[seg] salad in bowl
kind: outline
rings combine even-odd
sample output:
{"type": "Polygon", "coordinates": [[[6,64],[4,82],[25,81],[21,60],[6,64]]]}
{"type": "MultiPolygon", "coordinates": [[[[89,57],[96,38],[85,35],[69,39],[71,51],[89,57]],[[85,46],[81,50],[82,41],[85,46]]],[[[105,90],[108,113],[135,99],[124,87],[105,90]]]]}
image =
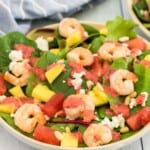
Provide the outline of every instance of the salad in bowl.
{"type": "Polygon", "coordinates": [[[150,90],[149,86],[150,78],[150,54],[149,43],[141,37],[136,34],[134,30],[136,26],[131,20],[126,20],[118,16],[113,20],[107,21],[105,25],[87,22],[80,22],[74,18],[65,18],[58,24],[48,26],[36,29],[30,32],[26,36],[18,32],[12,32],[0,38],[0,108],[1,125],[5,126],[8,130],[12,130],[13,134],[22,139],[27,143],[38,148],[53,149],[95,149],[112,148],[114,144],[116,149],[127,142],[135,140],[149,130],[150,112],[150,90]]]}
{"type": "Polygon", "coordinates": [[[140,28],[145,34],[149,36],[150,34],[150,29],[149,31],[150,27],[150,1],[148,0],[128,0],[128,2],[129,12],[133,20],[138,24],[140,28]]]}

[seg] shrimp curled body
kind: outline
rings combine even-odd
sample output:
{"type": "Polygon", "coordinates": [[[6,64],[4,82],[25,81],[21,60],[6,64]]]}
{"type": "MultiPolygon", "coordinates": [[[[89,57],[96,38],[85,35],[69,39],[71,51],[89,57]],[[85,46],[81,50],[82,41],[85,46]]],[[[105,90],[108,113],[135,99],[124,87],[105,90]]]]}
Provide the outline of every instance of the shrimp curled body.
{"type": "Polygon", "coordinates": [[[79,47],[72,49],[69,53],[68,51],[67,58],[70,62],[71,61],[75,62],[83,66],[89,66],[93,63],[94,59],[92,54],[91,51],[85,48],[79,47]]]}
{"type": "Polygon", "coordinates": [[[127,70],[123,69],[120,69],[116,71],[110,76],[110,85],[113,89],[117,91],[118,94],[123,95],[127,95],[133,92],[134,90],[134,86],[133,82],[136,82],[138,80],[137,76],[133,73],[127,70]]]}
{"type": "Polygon", "coordinates": [[[44,116],[44,115],[39,107],[35,104],[25,104],[23,105],[19,108],[18,109],[15,113],[14,118],[15,125],[23,131],[29,133],[31,133],[34,129],[37,124],[38,123],[42,125],[45,124],[46,120],[44,116]]]}
{"type": "Polygon", "coordinates": [[[29,68],[28,70],[26,66],[28,65],[27,61],[22,61],[24,62],[14,64],[12,69],[11,72],[13,73],[8,72],[10,71],[5,72],[4,77],[5,80],[10,83],[17,86],[17,85],[22,86],[26,85],[28,82],[29,76],[30,78],[30,73],[29,68]]]}
{"type": "Polygon", "coordinates": [[[104,43],[100,48],[98,51],[98,54],[101,55],[99,56],[105,60],[110,61],[111,61],[115,60],[119,58],[124,58],[130,55],[130,51],[127,47],[119,45],[118,45],[115,43],[104,43]]]}
{"type": "Polygon", "coordinates": [[[89,96],[85,94],[78,94],[76,95],[71,95],[68,97],[67,98],[64,102],[63,107],[66,114],[67,118],[71,120],[72,119],[83,118],[85,122],[86,121],[89,122],[95,118],[94,115],[94,107],[95,107],[93,102],[89,96]]]}
{"type": "Polygon", "coordinates": [[[66,18],[62,20],[59,25],[59,31],[61,35],[62,36],[67,38],[72,34],[75,32],[78,32],[82,35],[80,36],[84,36],[84,32],[85,32],[83,27],[81,25],[79,21],[73,18],[66,18]]]}
{"type": "Polygon", "coordinates": [[[90,125],[89,125],[87,129],[85,131],[83,135],[83,139],[86,144],[90,147],[101,145],[106,144],[112,141],[112,134],[111,130],[107,125],[99,124],[92,124],[90,125]]]}

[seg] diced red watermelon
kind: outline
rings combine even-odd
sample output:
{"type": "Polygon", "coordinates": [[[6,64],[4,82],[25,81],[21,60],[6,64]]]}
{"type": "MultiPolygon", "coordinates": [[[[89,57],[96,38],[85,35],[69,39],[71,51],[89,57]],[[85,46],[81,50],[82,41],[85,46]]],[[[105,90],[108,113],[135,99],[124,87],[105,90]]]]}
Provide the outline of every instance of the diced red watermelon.
{"type": "Polygon", "coordinates": [[[5,81],[3,76],[0,72],[0,95],[4,95],[7,89],[6,84],[5,86],[5,81]]]}
{"type": "Polygon", "coordinates": [[[112,130],[112,141],[114,142],[120,140],[121,136],[120,133],[112,130]]]}
{"type": "Polygon", "coordinates": [[[64,100],[65,99],[65,95],[62,93],[58,93],[51,97],[50,100],[45,104],[41,107],[42,111],[48,116],[50,117],[54,117],[55,114],[62,109],[64,100]]]}
{"type": "Polygon", "coordinates": [[[102,85],[103,88],[105,92],[109,94],[110,96],[114,97],[118,97],[119,96],[117,92],[111,87],[106,85],[102,85]]]}
{"type": "Polygon", "coordinates": [[[150,122],[150,107],[147,107],[143,108],[139,111],[133,115],[128,118],[127,121],[128,126],[133,130],[137,130],[144,126],[145,125],[149,122],[150,122]]]}
{"type": "Polygon", "coordinates": [[[14,46],[15,50],[21,50],[23,54],[23,58],[27,58],[31,57],[32,53],[35,51],[34,47],[29,46],[24,44],[15,44],[14,46]]]}
{"type": "Polygon", "coordinates": [[[49,127],[43,126],[45,125],[40,125],[38,124],[34,131],[33,136],[34,139],[42,142],[54,145],[59,145],[60,143],[60,141],[56,138],[55,134],[55,130],[49,127]]]}
{"type": "Polygon", "coordinates": [[[116,103],[112,105],[111,108],[116,115],[122,114],[124,118],[128,118],[130,115],[130,110],[128,106],[123,103],[116,103]]]}
{"type": "Polygon", "coordinates": [[[40,81],[45,81],[46,80],[45,73],[45,72],[42,68],[38,67],[34,67],[32,68],[31,69],[31,70],[36,76],[40,81]]]}
{"type": "Polygon", "coordinates": [[[79,131],[72,133],[74,135],[78,138],[79,143],[83,143],[83,134],[79,131]]]}
{"type": "Polygon", "coordinates": [[[137,37],[137,38],[132,39],[128,41],[127,42],[129,48],[132,49],[136,48],[142,50],[142,51],[146,49],[146,44],[142,38],[137,37]]]}

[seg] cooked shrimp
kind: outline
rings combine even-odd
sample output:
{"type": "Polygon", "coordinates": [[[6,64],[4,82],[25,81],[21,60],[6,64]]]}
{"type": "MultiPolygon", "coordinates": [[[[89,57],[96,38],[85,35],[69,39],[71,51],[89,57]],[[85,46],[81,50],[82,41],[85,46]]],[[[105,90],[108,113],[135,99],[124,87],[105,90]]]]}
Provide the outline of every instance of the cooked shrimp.
{"type": "Polygon", "coordinates": [[[68,51],[67,58],[68,60],[74,62],[75,62],[83,66],[89,66],[93,63],[94,59],[92,54],[91,51],[85,48],[79,47],[72,49],[69,53],[68,51]]]}
{"type": "Polygon", "coordinates": [[[26,85],[30,76],[30,72],[28,68],[26,67],[27,63],[27,61],[22,61],[24,62],[17,62],[13,64],[12,63],[11,70],[12,73],[8,72],[10,71],[5,72],[4,77],[5,80],[10,83],[14,85],[17,85],[22,86],[26,85]]]}
{"type": "Polygon", "coordinates": [[[86,144],[90,147],[101,145],[106,144],[112,141],[112,134],[111,130],[107,125],[99,124],[91,124],[85,131],[83,134],[83,139],[86,144]]]}
{"type": "Polygon", "coordinates": [[[39,107],[35,104],[26,104],[22,105],[15,113],[14,118],[15,125],[20,129],[25,132],[30,133],[34,130],[35,127],[38,123],[42,125],[45,124],[46,120],[44,116],[44,115],[39,107]]]}
{"type": "Polygon", "coordinates": [[[98,51],[98,52],[102,59],[103,58],[104,60],[111,61],[116,60],[116,59],[124,57],[122,58],[124,58],[130,55],[130,51],[127,47],[120,45],[115,44],[117,43],[111,43],[107,42],[109,43],[104,43],[100,48],[98,51]]]}
{"type": "Polygon", "coordinates": [[[94,115],[94,109],[95,107],[93,102],[89,96],[85,94],[78,94],[76,95],[71,95],[68,97],[67,98],[64,102],[63,107],[66,114],[66,117],[69,119],[75,119],[80,118],[80,117],[84,119],[84,121],[85,121],[89,122],[95,118],[94,115]]]}
{"type": "Polygon", "coordinates": [[[82,37],[84,37],[84,32],[85,34],[84,28],[82,26],[79,21],[73,18],[66,18],[62,20],[59,25],[59,31],[61,35],[62,36],[67,38],[68,37],[73,33],[76,32],[80,32],[82,37]]]}
{"type": "Polygon", "coordinates": [[[127,70],[123,69],[120,69],[116,71],[110,76],[110,85],[113,89],[117,91],[118,94],[123,95],[128,95],[132,93],[133,91],[134,93],[134,86],[133,82],[136,82],[138,80],[137,76],[133,73],[127,70]]]}

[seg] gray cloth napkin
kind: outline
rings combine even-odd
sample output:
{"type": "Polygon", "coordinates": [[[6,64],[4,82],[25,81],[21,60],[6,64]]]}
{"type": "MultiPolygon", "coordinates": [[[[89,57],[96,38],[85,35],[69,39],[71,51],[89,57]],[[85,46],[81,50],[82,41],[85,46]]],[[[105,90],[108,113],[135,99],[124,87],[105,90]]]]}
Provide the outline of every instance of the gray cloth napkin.
{"type": "Polygon", "coordinates": [[[0,0],[0,35],[3,35],[9,32],[13,31],[17,31],[26,32],[31,26],[32,21],[34,20],[46,18],[46,19],[55,20],[61,20],[63,17],[72,15],[73,14],[78,11],[83,9],[85,5],[90,3],[93,0],[0,0]]]}

